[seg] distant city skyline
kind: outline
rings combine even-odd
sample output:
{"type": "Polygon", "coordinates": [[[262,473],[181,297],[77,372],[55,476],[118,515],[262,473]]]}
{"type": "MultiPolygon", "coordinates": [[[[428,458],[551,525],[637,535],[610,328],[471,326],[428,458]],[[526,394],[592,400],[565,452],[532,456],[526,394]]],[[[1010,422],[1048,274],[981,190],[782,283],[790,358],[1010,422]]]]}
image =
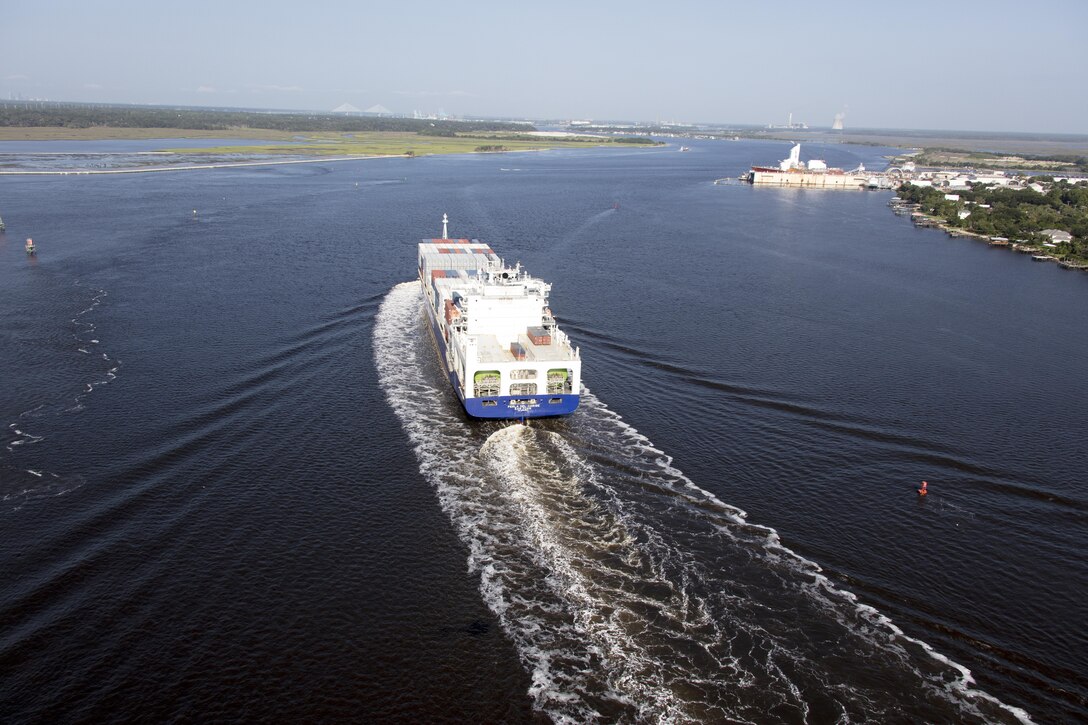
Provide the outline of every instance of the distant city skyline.
{"type": "Polygon", "coordinates": [[[681,0],[669,4],[613,1],[516,6],[488,0],[464,5],[411,1],[392,7],[365,7],[339,2],[319,2],[304,6],[277,1],[214,4],[205,0],[167,6],[112,0],[89,4],[49,0],[28,3],[0,0],[5,47],[0,57],[0,96],[78,102],[212,106],[327,111],[346,105],[364,109],[380,106],[398,114],[585,119],[762,125],[793,121],[827,129],[841,113],[846,127],[1088,134],[1088,105],[1079,76],[1088,65],[1088,47],[1079,36],[1088,23],[1088,2],[1061,0],[940,3],[924,0],[895,6],[853,1],[814,5],[786,0],[762,7],[681,0]]]}

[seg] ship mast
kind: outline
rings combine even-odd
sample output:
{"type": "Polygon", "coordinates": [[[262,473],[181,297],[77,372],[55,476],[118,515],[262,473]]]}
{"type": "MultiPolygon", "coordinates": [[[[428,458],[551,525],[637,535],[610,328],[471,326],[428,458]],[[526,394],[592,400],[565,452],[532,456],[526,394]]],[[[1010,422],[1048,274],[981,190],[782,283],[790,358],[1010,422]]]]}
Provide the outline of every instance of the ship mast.
{"type": "Polygon", "coordinates": [[[442,221],[443,227],[442,235],[442,239],[448,239],[448,215],[444,212],[442,221]]]}

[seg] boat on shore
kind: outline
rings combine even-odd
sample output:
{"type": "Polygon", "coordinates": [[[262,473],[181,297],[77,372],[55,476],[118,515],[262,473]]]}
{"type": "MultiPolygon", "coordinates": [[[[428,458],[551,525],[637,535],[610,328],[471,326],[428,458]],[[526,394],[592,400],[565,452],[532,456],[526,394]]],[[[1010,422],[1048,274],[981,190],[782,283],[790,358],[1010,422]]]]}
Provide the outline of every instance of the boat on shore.
{"type": "Polygon", "coordinates": [[[581,352],[558,326],[549,306],[550,284],[530,276],[519,264],[510,267],[486,245],[478,240],[448,238],[448,219],[444,214],[442,238],[421,240],[418,246],[418,270],[428,322],[441,365],[467,414],[475,418],[520,419],[571,414],[579,405],[581,388],[581,352]]]}

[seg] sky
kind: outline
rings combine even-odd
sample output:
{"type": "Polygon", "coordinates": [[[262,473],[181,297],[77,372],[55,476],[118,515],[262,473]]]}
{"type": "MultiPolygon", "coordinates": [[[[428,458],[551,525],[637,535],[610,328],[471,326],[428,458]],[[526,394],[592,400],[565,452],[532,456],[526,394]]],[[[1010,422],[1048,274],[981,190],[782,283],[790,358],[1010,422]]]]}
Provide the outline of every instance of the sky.
{"type": "Polygon", "coordinates": [[[207,0],[121,1],[0,0],[0,96],[62,101],[210,106],[330,111],[344,103],[364,110],[379,104],[397,113],[445,113],[462,116],[739,124],[805,122],[814,127],[830,127],[836,113],[845,112],[845,127],[1062,133],[1088,133],[1088,0],[818,1],[733,2],[726,0],[598,0],[527,2],[388,0],[383,2],[207,0]]]}

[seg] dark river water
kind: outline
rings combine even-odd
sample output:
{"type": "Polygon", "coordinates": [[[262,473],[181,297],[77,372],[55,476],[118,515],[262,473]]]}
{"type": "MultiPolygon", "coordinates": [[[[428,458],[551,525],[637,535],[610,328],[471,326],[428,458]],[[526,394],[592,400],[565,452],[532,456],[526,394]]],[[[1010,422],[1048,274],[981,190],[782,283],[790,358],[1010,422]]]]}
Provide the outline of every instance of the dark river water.
{"type": "MultiPolygon", "coordinates": [[[[689,154],[666,148],[400,159],[135,175],[0,177],[0,422],[0,722],[202,721],[750,722],[817,723],[1070,722],[1088,719],[1088,446],[1088,276],[911,225],[888,210],[889,192],[819,192],[711,183],[786,156],[787,144],[695,141],[689,154]],[[575,416],[523,426],[468,421],[444,381],[422,323],[413,245],[437,234],[445,211],[454,235],[476,237],[553,284],[552,309],[581,349],[588,392],[575,416]],[[26,236],[39,244],[35,259],[22,252],[26,236]]],[[[804,147],[834,165],[880,167],[881,148],[804,147]]]]}

